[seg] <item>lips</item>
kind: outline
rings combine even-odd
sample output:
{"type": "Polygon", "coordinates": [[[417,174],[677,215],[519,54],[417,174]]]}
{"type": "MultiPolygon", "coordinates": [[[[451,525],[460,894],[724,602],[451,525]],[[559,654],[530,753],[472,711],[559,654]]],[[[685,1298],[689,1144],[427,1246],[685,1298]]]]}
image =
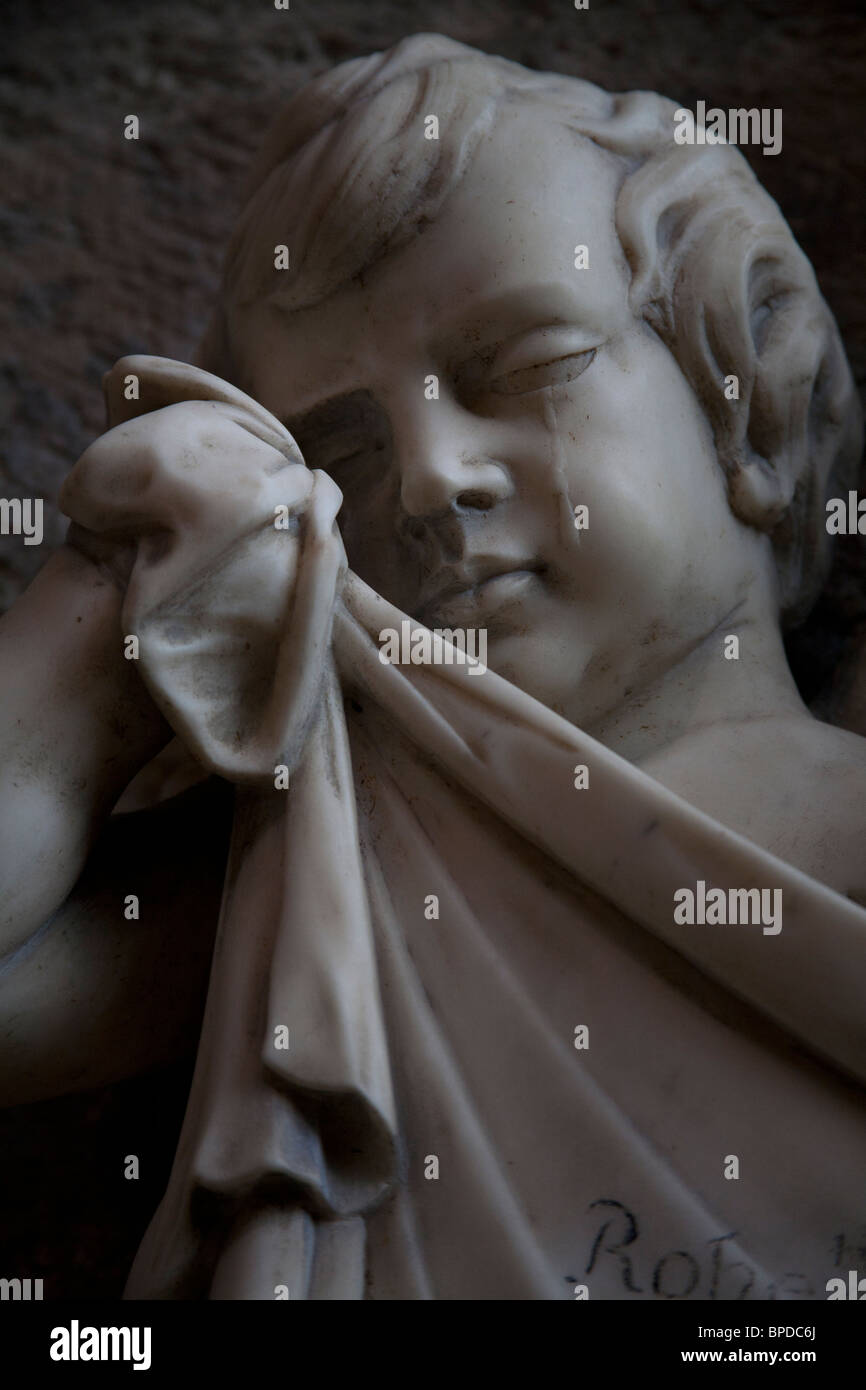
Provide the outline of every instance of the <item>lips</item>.
{"type": "Polygon", "coordinates": [[[508,590],[519,590],[522,579],[529,580],[543,573],[545,566],[533,559],[509,559],[502,557],[485,557],[441,570],[422,589],[416,614],[419,620],[429,625],[429,620],[445,612],[452,613],[459,609],[472,609],[499,595],[506,598],[508,590]]]}

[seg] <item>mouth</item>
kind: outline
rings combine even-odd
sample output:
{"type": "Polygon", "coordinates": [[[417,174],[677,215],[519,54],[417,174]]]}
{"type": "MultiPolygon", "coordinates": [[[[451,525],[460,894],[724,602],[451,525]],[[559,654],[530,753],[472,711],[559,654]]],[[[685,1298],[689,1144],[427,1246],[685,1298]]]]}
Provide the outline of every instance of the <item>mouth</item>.
{"type": "Polygon", "coordinates": [[[512,562],[494,561],[481,566],[474,574],[456,567],[450,571],[448,576],[440,575],[438,587],[428,596],[422,592],[420,605],[415,615],[419,621],[428,626],[457,623],[464,617],[474,618],[494,612],[507,603],[518,600],[537,583],[546,570],[546,565],[531,561],[512,562]]]}

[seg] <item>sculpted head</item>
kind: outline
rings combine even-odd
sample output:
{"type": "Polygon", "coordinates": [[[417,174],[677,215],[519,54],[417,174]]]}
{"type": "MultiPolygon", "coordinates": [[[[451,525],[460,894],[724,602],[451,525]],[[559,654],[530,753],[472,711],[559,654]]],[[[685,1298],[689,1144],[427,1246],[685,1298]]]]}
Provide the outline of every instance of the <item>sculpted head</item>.
{"type": "Polygon", "coordinates": [[[569,717],[587,724],[719,632],[757,618],[794,623],[807,613],[823,581],[827,559],[825,498],[845,493],[860,452],[860,416],[838,332],[809,265],[781,215],[735,147],[675,144],[675,103],[645,91],[613,96],[581,80],[537,73],[436,36],[417,36],[383,55],[348,62],[304,88],[278,119],[252,172],[247,201],[228,253],[221,303],[199,354],[200,364],[234,381],[289,425],[309,465],[330,471],[345,495],[340,522],[351,567],[389,599],[432,626],[487,628],[489,666],[569,717]],[[277,245],[289,247],[290,269],[274,268],[277,245]],[[575,507],[588,507],[588,527],[575,527],[575,507]]]}

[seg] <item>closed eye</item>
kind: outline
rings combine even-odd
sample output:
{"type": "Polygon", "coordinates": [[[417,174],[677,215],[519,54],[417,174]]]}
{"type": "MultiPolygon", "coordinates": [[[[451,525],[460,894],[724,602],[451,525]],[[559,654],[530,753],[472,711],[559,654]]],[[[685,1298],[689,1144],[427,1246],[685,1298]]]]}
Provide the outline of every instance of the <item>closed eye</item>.
{"type": "Polygon", "coordinates": [[[381,466],[381,456],[389,451],[390,433],[387,418],[382,407],[368,390],[360,390],[349,394],[327,399],[301,416],[287,417],[284,422],[297,441],[308,467],[321,469],[327,472],[361,466],[367,461],[375,460],[377,467],[381,466]]]}
{"type": "Polygon", "coordinates": [[[502,373],[487,381],[487,389],[498,394],[523,394],[553,386],[563,385],[579,377],[589,366],[596,355],[597,349],[593,348],[575,353],[566,354],[550,360],[502,373]]]}

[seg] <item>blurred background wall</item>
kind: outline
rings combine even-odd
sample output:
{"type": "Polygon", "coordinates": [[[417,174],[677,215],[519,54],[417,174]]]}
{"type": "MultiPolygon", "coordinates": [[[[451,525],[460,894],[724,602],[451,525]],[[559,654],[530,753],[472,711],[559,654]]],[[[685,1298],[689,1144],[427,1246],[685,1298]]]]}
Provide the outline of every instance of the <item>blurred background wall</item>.
{"type": "MultiPolygon", "coordinates": [[[[304,81],[343,59],[383,49],[412,32],[435,31],[539,69],[575,74],[613,90],[655,89],[693,109],[696,104],[783,108],[783,151],[774,158],[743,149],[811,260],[839,325],[862,393],[866,376],[866,245],[862,233],[866,171],[863,0],[592,0],[586,12],[565,0],[293,0],[288,11],[262,0],[5,0],[0,36],[0,137],[3,154],[0,193],[0,495],[46,498],[46,543],[26,548],[20,538],[0,538],[0,608],[9,604],[64,532],[53,502],[65,471],[104,426],[100,377],[119,356],[135,351],[188,359],[205,324],[248,159],[276,110],[304,81]],[[139,116],[140,140],[123,139],[124,117],[139,116]]],[[[119,1295],[130,1259],[167,1175],[190,1074],[186,1064],[121,1086],[0,1114],[0,1276],[44,1276],[46,1297],[119,1295]],[[142,1156],[141,1181],[124,1182],[118,1153],[142,1156]]],[[[811,620],[788,646],[800,686],[819,711],[843,688],[855,725],[866,707],[854,681],[866,617],[863,544],[839,541],[834,575],[811,620]]]]}

